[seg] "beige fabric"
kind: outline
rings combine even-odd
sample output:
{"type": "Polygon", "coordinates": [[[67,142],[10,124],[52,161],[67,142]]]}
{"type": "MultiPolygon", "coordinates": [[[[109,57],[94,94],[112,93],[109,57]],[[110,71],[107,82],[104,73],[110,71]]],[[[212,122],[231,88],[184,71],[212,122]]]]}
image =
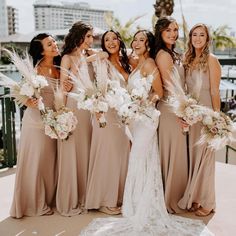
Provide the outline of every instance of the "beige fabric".
{"type": "Polygon", "coordinates": [[[62,215],[66,216],[70,216],[78,214],[81,212],[81,206],[83,206],[85,202],[85,198],[89,157],[91,138],[92,127],[91,126],[90,111],[80,110],[77,109],[77,102],[72,98],[68,96],[66,106],[72,109],[78,120],[78,123],[76,128],[70,136],[68,140],[60,141],[59,145],[58,166],[58,181],[56,199],[56,204],[58,212],[62,215]]]}
{"type": "MultiPolygon", "coordinates": [[[[23,216],[36,216],[45,214],[50,211],[50,207],[53,206],[56,186],[56,169],[57,141],[45,135],[41,117],[38,109],[27,108],[24,114],[22,125],[21,135],[17,160],[17,167],[13,202],[11,207],[10,214],[13,217],[19,218],[23,216]]],[[[43,101],[48,108],[53,106],[53,90],[48,86],[42,90],[43,101]]]]}
{"type": "MultiPolygon", "coordinates": [[[[189,150],[190,158],[189,175],[188,184],[183,198],[179,201],[179,206],[184,209],[188,209],[191,208],[193,202],[199,203],[204,208],[210,210],[215,208],[215,153],[205,145],[195,145],[199,139],[202,126],[200,122],[190,127],[189,138],[189,150]]],[[[202,86],[199,98],[201,104],[206,106],[212,108],[212,105],[210,93],[209,73],[202,73],[202,86]]],[[[195,82],[198,78],[199,80],[198,71],[194,70],[192,74],[188,74],[186,78],[187,87],[190,94],[193,93],[195,82]]]]}
{"type": "Polygon", "coordinates": [[[95,117],[93,119],[93,130],[89,166],[88,183],[86,199],[86,203],[85,207],[88,209],[97,209],[102,206],[115,207],[122,204],[123,195],[126,176],[127,172],[129,152],[129,140],[125,134],[124,127],[120,127],[118,123],[118,119],[117,114],[114,110],[109,110],[106,114],[107,124],[105,128],[100,128],[98,123],[95,117]]]}
{"type": "MultiPolygon", "coordinates": [[[[166,101],[167,95],[167,91],[164,91],[164,99],[159,102],[158,107],[161,113],[159,127],[158,131],[159,149],[161,165],[163,182],[164,192],[166,207],[169,213],[179,213],[183,211],[178,207],[177,203],[182,197],[184,193],[186,187],[188,176],[187,144],[186,139],[186,135],[182,134],[182,129],[179,122],[177,117],[171,110],[169,106],[166,101]]],[[[181,69],[177,67],[177,68],[183,78],[181,69]]]]}

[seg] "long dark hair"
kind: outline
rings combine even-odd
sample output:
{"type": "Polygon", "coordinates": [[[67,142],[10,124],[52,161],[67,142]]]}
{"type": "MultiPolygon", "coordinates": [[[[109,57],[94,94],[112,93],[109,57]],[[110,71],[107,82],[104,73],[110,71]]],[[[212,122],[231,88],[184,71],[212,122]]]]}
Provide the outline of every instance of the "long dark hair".
{"type": "MultiPolygon", "coordinates": [[[[41,33],[37,35],[31,40],[29,48],[29,51],[28,51],[33,60],[33,65],[35,66],[43,59],[44,55],[42,55],[43,51],[44,51],[43,46],[41,41],[46,38],[49,37],[53,37],[52,35],[45,33],[41,33]]],[[[57,56],[55,57],[54,58],[54,65],[58,66],[60,65],[61,57],[62,56],[57,56]]]]}
{"type": "Polygon", "coordinates": [[[105,45],[105,37],[107,33],[112,32],[116,35],[120,43],[120,49],[119,49],[121,53],[120,62],[123,68],[127,73],[131,73],[131,67],[129,63],[129,59],[128,59],[126,47],[123,41],[119,32],[112,30],[108,30],[102,35],[101,44],[102,50],[106,52],[110,55],[110,54],[106,48],[105,45]]]}
{"type": "MultiPolygon", "coordinates": [[[[139,30],[134,34],[133,39],[134,41],[135,36],[139,33],[144,33],[146,35],[147,39],[145,46],[146,46],[146,50],[148,51],[150,57],[154,59],[155,59],[155,38],[152,32],[147,30],[139,30]]],[[[133,40],[131,43],[131,47],[132,49],[133,40]]]]}
{"type": "MultiPolygon", "coordinates": [[[[171,56],[173,60],[173,62],[179,62],[180,60],[180,55],[174,50],[175,48],[175,43],[174,46],[173,44],[171,49],[168,48],[162,38],[162,32],[167,29],[170,24],[174,22],[175,23],[177,24],[176,20],[173,18],[169,16],[165,16],[158,19],[155,26],[155,52],[156,56],[157,54],[161,49],[169,53],[171,56]]],[[[178,39],[178,35],[177,37],[176,41],[178,39]]]]}
{"type": "Polygon", "coordinates": [[[69,33],[65,36],[64,43],[63,48],[62,46],[63,51],[62,52],[62,56],[66,54],[70,54],[75,48],[80,46],[84,41],[86,33],[91,30],[93,30],[93,28],[91,25],[81,22],[83,21],[79,21],[75,23],[74,23],[69,31],[69,33]]]}

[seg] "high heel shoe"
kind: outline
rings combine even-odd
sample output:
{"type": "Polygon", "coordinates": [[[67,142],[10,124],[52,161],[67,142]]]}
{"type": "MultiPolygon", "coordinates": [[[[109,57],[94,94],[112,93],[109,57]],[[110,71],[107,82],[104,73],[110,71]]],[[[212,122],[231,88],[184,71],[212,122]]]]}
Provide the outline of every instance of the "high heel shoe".
{"type": "Polygon", "coordinates": [[[195,213],[196,216],[204,217],[209,215],[215,211],[212,209],[211,210],[205,209],[202,207],[201,207],[198,209],[197,210],[195,213]]]}
{"type": "Polygon", "coordinates": [[[121,214],[121,209],[118,207],[108,207],[102,206],[104,207],[101,207],[97,210],[100,212],[110,215],[117,215],[121,214]]]}
{"type": "Polygon", "coordinates": [[[197,211],[200,207],[200,204],[198,203],[193,202],[192,205],[193,206],[189,209],[188,210],[189,212],[193,212],[197,211]]]}

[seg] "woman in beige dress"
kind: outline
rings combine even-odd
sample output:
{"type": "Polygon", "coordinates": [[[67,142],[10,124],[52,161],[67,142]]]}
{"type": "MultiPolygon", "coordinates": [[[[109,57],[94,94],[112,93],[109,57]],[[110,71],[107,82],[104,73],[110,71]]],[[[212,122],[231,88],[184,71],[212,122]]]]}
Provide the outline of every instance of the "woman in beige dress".
{"type": "MultiPolygon", "coordinates": [[[[27,108],[23,116],[21,133],[19,149],[17,159],[17,166],[13,201],[10,212],[11,217],[20,218],[24,216],[30,216],[49,215],[53,213],[51,208],[55,202],[56,180],[56,168],[57,146],[57,141],[45,135],[44,128],[39,110],[38,109],[38,99],[29,99],[26,104],[27,108]]],[[[29,54],[32,56],[34,65],[37,68],[38,74],[45,76],[49,83],[53,80],[59,81],[59,72],[55,66],[55,58],[58,58],[59,52],[56,42],[49,34],[39,34],[33,38],[30,44],[29,54]]],[[[45,107],[53,108],[54,95],[51,87],[47,86],[41,90],[41,94],[45,107]]]]}
{"type": "MultiPolygon", "coordinates": [[[[85,198],[89,157],[92,130],[90,112],[83,110],[77,110],[77,101],[69,96],[66,99],[66,107],[71,108],[76,116],[78,121],[78,124],[76,128],[70,136],[68,140],[62,141],[59,143],[58,164],[58,180],[56,198],[56,204],[58,212],[62,215],[67,216],[72,216],[80,213],[85,203],[85,198]]],[[[80,61],[82,55],[85,55],[85,50],[89,49],[93,42],[93,30],[91,26],[79,21],[79,22],[74,23],[65,38],[65,42],[63,46],[61,69],[61,77],[62,84],[66,83],[68,87],[72,84],[69,75],[69,71],[75,75],[78,75],[78,69],[80,61]]],[[[75,86],[72,86],[72,92],[76,89],[75,86]]]]}
{"type": "MultiPolygon", "coordinates": [[[[124,188],[127,171],[130,146],[128,138],[125,133],[124,127],[119,124],[118,115],[114,109],[109,109],[105,115],[107,122],[106,126],[104,128],[100,128],[95,115],[93,118],[93,129],[90,156],[88,180],[86,199],[86,203],[85,207],[88,209],[96,209],[107,214],[120,214],[120,206],[122,205],[124,188]]],[[[117,32],[111,30],[104,33],[102,37],[102,47],[103,51],[107,52],[109,56],[108,59],[110,62],[108,70],[115,70],[116,74],[119,78],[121,83],[126,83],[131,69],[128,63],[128,59],[125,46],[118,32],[117,32]]]]}
{"type": "Polygon", "coordinates": [[[177,117],[171,110],[166,101],[168,94],[165,88],[167,81],[171,81],[170,74],[174,67],[178,69],[180,74],[183,74],[181,70],[179,55],[174,50],[176,41],[178,37],[178,26],[175,20],[170,17],[163,17],[158,20],[155,26],[156,54],[155,61],[160,72],[164,88],[164,94],[163,99],[159,102],[158,107],[161,113],[158,132],[159,148],[162,172],[163,183],[166,207],[169,213],[178,213],[182,211],[178,206],[178,202],[182,197],[186,187],[188,176],[187,144],[186,139],[186,135],[182,134],[182,129],[177,117]]]}
{"type": "MultiPolygon", "coordinates": [[[[220,111],[220,100],[219,87],[221,75],[221,68],[217,58],[209,52],[210,38],[209,32],[206,25],[202,24],[196,24],[191,30],[189,34],[189,39],[187,51],[184,58],[184,65],[186,72],[186,83],[188,92],[199,99],[200,104],[211,108],[215,111],[220,111]],[[201,87],[200,91],[195,91],[196,85],[199,78],[201,81],[201,87]]],[[[213,150],[207,147],[207,144],[197,145],[196,144],[199,139],[202,126],[200,122],[190,127],[189,136],[189,155],[190,159],[189,168],[189,177],[187,186],[183,198],[180,200],[178,205],[183,209],[188,209],[191,211],[195,211],[195,214],[199,216],[205,216],[211,213],[215,208],[215,154],[213,150]]]]}

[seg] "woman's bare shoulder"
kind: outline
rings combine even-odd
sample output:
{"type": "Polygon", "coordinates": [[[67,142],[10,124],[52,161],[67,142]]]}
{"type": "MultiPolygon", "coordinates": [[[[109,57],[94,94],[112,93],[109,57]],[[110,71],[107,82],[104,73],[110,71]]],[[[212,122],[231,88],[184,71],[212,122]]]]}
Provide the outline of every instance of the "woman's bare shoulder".
{"type": "Polygon", "coordinates": [[[164,50],[160,50],[157,55],[155,59],[156,63],[163,62],[161,63],[169,62],[173,62],[173,60],[170,54],[164,50]]]}

